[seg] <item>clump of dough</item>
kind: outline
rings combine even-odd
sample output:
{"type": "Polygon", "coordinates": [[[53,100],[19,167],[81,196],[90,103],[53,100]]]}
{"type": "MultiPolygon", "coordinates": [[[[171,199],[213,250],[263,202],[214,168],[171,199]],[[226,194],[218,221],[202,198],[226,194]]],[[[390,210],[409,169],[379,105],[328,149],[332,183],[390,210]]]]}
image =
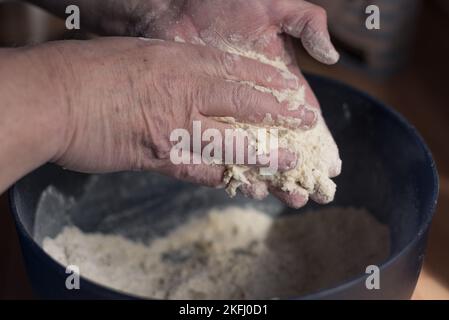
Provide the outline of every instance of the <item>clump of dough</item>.
{"type": "MultiPolygon", "coordinates": [[[[319,116],[316,126],[309,130],[305,130],[301,129],[293,130],[281,127],[275,127],[278,131],[278,143],[280,148],[288,149],[294,152],[298,155],[298,161],[296,165],[293,169],[283,172],[277,172],[271,175],[262,175],[259,168],[254,168],[241,165],[228,165],[225,175],[225,181],[227,184],[227,191],[231,196],[235,195],[238,188],[244,184],[251,183],[244,176],[251,176],[253,180],[268,181],[274,186],[284,191],[291,193],[298,193],[307,198],[310,194],[313,199],[323,203],[328,203],[333,201],[336,190],[336,185],[329,177],[332,173],[340,170],[341,162],[339,155],[338,149],[328,129],[322,116],[319,116]]],[[[260,127],[248,124],[234,123],[234,125],[249,131],[253,131],[260,127]]],[[[225,121],[229,122],[228,118],[225,121]]]]}
{"type": "MultiPolygon", "coordinates": [[[[261,175],[260,169],[237,165],[228,165],[224,180],[227,184],[227,191],[230,196],[234,196],[238,188],[244,184],[252,184],[244,176],[251,176],[253,182],[268,181],[274,186],[286,192],[301,194],[306,200],[310,195],[316,202],[327,203],[333,201],[336,190],[336,185],[329,177],[341,170],[341,164],[338,148],[319,110],[315,110],[308,106],[305,100],[305,87],[301,85],[297,91],[292,90],[278,91],[258,86],[248,82],[242,82],[258,90],[272,94],[280,102],[287,101],[289,110],[295,110],[301,105],[317,113],[317,125],[309,130],[299,129],[294,130],[288,129],[290,121],[301,121],[297,119],[284,119],[283,123],[277,122],[277,126],[273,123],[271,115],[267,114],[266,121],[258,126],[236,122],[231,118],[220,118],[223,122],[232,123],[237,127],[250,131],[250,136],[257,136],[253,133],[261,127],[278,129],[278,144],[280,148],[291,150],[298,155],[298,161],[296,167],[286,172],[280,172],[270,175],[261,175]]],[[[239,50],[229,47],[223,49],[234,54],[238,54],[273,66],[283,71],[283,75],[287,78],[296,77],[281,59],[271,60],[261,54],[246,50],[239,50]]]]}
{"type": "MultiPolygon", "coordinates": [[[[244,185],[260,185],[260,182],[267,181],[272,185],[286,192],[301,194],[306,200],[311,196],[316,202],[327,203],[333,201],[336,190],[336,185],[329,177],[341,171],[341,162],[337,145],[328,129],[320,111],[308,106],[305,100],[305,86],[300,86],[296,91],[291,89],[280,91],[260,86],[247,81],[241,81],[241,83],[248,85],[259,91],[272,94],[280,102],[287,102],[288,110],[295,110],[302,106],[317,113],[317,125],[309,130],[299,129],[293,130],[288,128],[292,122],[300,121],[299,119],[277,116],[277,123],[275,124],[270,114],[266,114],[266,121],[257,126],[245,123],[240,123],[231,117],[216,118],[223,122],[232,124],[236,127],[246,130],[259,146],[256,133],[259,128],[274,128],[278,130],[278,142],[279,148],[291,150],[298,155],[298,161],[295,168],[284,172],[277,172],[271,175],[261,174],[261,169],[238,165],[228,165],[224,177],[224,181],[227,185],[226,190],[231,197],[235,196],[238,188],[244,185]]],[[[226,52],[246,57],[276,67],[286,79],[297,78],[288,68],[285,62],[279,57],[271,59],[260,53],[250,50],[235,47],[227,43],[216,43],[217,47],[226,52]]],[[[185,42],[182,38],[176,37],[174,41],[185,42]]],[[[259,194],[264,194],[262,189],[259,194]]]]}

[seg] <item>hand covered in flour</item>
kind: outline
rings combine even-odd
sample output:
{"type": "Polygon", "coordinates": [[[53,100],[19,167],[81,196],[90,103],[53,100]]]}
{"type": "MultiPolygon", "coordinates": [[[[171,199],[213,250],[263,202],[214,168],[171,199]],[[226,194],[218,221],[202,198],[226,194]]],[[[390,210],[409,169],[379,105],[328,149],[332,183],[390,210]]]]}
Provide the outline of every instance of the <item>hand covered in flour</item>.
{"type": "MultiPolygon", "coordinates": [[[[220,120],[216,117],[232,117],[239,121],[248,123],[261,122],[265,113],[277,111],[282,107],[271,94],[263,93],[237,81],[250,81],[262,86],[280,89],[297,88],[297,82],[284,78],[280,70],[253,60],[227,53],[211,47],[177,43],[167,41],[132,38],[102,38],[97,40],[46,44],[35,51],[42,56],[60,57],[53,59],[54,67],[65,75],[55,88],[62,87],[60,106],[64,107],[64,120],[59,123],[61,135],[57,150],[51,160],[68,169],[85,172],[107,172],[125,170],[153,170],[182,179],[210,186],[220,186],[223,182],[224,167],[218,165],[185,163],[176,165],[172,160],[170,153],[179,140],[170,137],[176,128],[188,133],[192,142],[194,136],[193,121],[200,123],[200,136],[208,129],[218,129],[224,138],[226,129],[233,130],[233,126],[220,120]],[[271,81],[267,82],[265,75],[270,75],[271,81]]],[[[296,164],[296,155],[284,150],[279,150],[279,170],[287,170],[296,164]]],[[[200,139],[199,154],[210,141],[220,145],[220,141],[200,139]]],[[[298,111],[293,111],[283,108],[285,116],[297,116],[298,111]]],[[[188,143],[190,157],[196,152],[188,143]]],[[[255,167],[268,165],[256,162],[255,167]]]]}
{"type": "MultiPolygon", "coordinates": [[[[301,73],[293,53],[290,36],[301,39],[302,44],[312,57],[323,63],[332,64],[338,62],[339,56],[331,43],[327,27],[326,14],[323,9],[306,1],[298,0],[170,0],[133,0],[125,1],[107,0],[103,1],[73,0],[28,0],[62,15],[67,4],[77,4],[83,14],[82,24],[99,33],[111,35],[127,35],[178,41],[211,46],[222,50],[248,56],[263,55],[276,66],[279,61],[297,78],[303,97],[293,107],[297,109],[293,117],[285,117],[285,107],[268,113],[264,108],[250,109],[254,114],[251,120],[262,119],[267,113],[278,124],[290,126],[299,124],[304,129],[313,127],[318,118],[310,115],[309,109],[319,110],[319,104],[307,82],[301,73]]],[[[325,183],[316,185],[304,178],[304,183],[294,192],[286,192],[260,181],[241,186],[242,191],[249,196],[260,198],[267,194],[266,189],[293,207],[302,207],[307,201],[309,196],[319,202],[328,202],[329,197],[321,197],[319,191],[325,183]]],[[[317,162],[326,163],[319,179],[325,180],[340,174],[341,166],[338,149],[324,123],[322,133],[326,135],[325,140],[332,143],[331,152],[319,152],[317,162]]],[[[262,75],[271,85],[271,75],[262,75]]]]}
{"type": "Polygon", "coordinates": [[[169,40],[180,40],[196,44],[206,44],[224,50],[231,47],[241,50],[251,50],[262,54],[271,59],[281,58],[299,78],[301,84],[306,87],[306,100],[309,105],[318,107],[318,103],[306,81],[301,75],[293,54],[290,49],[287,35],[301,39],[303,46],[314,58],[323,63],[330,64],[336,63],[339,57],[330,40],[325,9],[303,0],[139,0],[118,1],[114,0],[92,1],[88,0],[27,0],[66,18],[65,10],[68,5],[77,5],[83,14],[81,25],[101,34],[115,36],[136,36],[169,40]]]}
{"type": "Polygon", "coordinates": [[[304,47],[314,58],[323,63],[330,64],[337,63],[339,56],[331,42],[327,27],[326,11],[318,6],[302,0],[207,0],[175,0],[169,1],[137,0],[133,12],[135,22],[131,28],[132,33],[148,37],[174,40],[178,38],[188,42],[199,44],[203,43],[216,47],[225,48],[229,46],[252,50],[263,53],[269,58],[274,59],[280,57],[288,61],[292,58],[285,52],[284,39],[282,33],[301,39],[304,47]]]}
{"type": "Polygon", "coordinates": [[[165,2],[148,0],[139,0],[133,11],[136,21],[131,29],[133,34],[154,38],[183,41],[199,44],[205,44],[225,50],[231,48],[254,51],[260,53],[273,60],[280,59],[284,61],[294,73],[298,74],[301,84],[306,86],[307,104],[314,106],[318,106],[316,99],[306,81],[300,72],[290,47],[287,35],[300,39],[304,47],[312,57],[325,64],[335,64],[339,59],[339,55],[331,43],[327,25],[327,19],[325,10],[318,6],[302,0],[226,0],[174,0],[165,2]]]}
{"type": "MultiPolygon", "coordinates": [[[[306,1],[294,0],[275,1],[271,0],[175,0],[168,3],[155,5],[153,1],[140,1],[135,10],[138,17],[134,32],[139,35],[206,45],[252,57],[262,55],[272,61],[282,61],[291,73],[295,75],[304,91],[304,107],[319,110],[319,104],[313,92],[301,72],[295,59],[290,36],[301,39],[303,46],[312,57],[325,64],[335,64],[339,57],[330,40],[325,10],[306,1]]],[[[292,191],[286,191],[249,176],[250,184],[244,184],[240,187],[245,195],[261,198],[262,190],[268,190],[292,207],[301,207],[311,198],[320,203],[328,203],[335,190],[321,193],[320,189],[331,189],[332,183],[329,178],[339,175],[342,168],[337,147],[324,123],[320,131],[328,145],[316,157],[326,157],[326,159],[316,159],[315,163],[317,167],[325,167],[315,185],[299,187],[292,191]]],[[[304,184],[309,184],[310,177],[306,177],[304,184]]]]}

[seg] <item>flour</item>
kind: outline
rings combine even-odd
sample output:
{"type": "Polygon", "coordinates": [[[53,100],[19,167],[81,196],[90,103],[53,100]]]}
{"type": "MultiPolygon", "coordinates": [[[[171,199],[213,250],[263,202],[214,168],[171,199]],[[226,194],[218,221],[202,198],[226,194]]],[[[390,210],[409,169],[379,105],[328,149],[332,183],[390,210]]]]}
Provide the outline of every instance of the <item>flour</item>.
{"type": "MultiPolygon", "coordinates": [[[[273,124],[272,115],[266,115],[267,121],[257,126],[241,123],[236,123],[228,118],[221,118],[222,122],[233,123],[237,127],[250,131],[254,131],[261,127],[275,128],[279,130],[278,144],[280,148],[287,149],[297,154],[299,160],[296,167],[285,172],[278,172],[270,176],[260,174],[262,169],[240,166],[239,172],[235,169],[236,165],[228,165],[224,180],[228,184],[227,191],[232,197],[236,194],[236,190],[243,184],[248,184],[248,179],[240,179],[243,168],[246,175],[251,175],[254,181],[268,181],[274,186],[286,192],[300,194],[306,199],[310,196],[315,200],[321,203],[328,203],[334,200],[336,185],[329,177],[340,171],[341,167],[341,162],[338,149],[330,133],[320,112],[307,106],[305,100],[305,87],[301,86],[297,91],[287,90],[282,92],[259,86],[246,81],[242,83],[252,86],[257,90],[273,94],[279,102],[288,101],[288,110],[294,110],[302,106],[317,113],[317,123],[315,127],[308,130],[300,129],[293,130],[289,128],[293,122],[301,120],[277,116],[277,123],[273,124]],[[240,174],[235,175],[236,171],[240,174]]],[[[248,51],[230,50],[230,52],[243,55],[274,66],[289,73],[287,66],[279,59],[273,61],[259,54],[248,51]]]]}
{"type": "MultiPolygon", "coordinates": [[[[274,127],[278,129],[278,144],[280,148],[288,149],[296,153],[299,159],[296,167],[290,170],[283,172],[277,172],[271,175],[261,175],[261,168],[251,168],[246,166],[228,165],[225,175],[225,181],[228,185],[227,190],[232,197],[236,194],[236,190],[243,184],[248,184],[248,179],[241,179],[242,172],[253,177],[257,180],[268,181],[274,186],[279,188],[285,192],[302,194],[306,199],[310,194],[316,200],[322,203],[327,203],[333,200],[336,190],[336,184],[328,177],[333,175],[333,170],[340,171],[338,167],[342,165],[338,155],[338,149],[331,135],[328,130],[322,117],[319,117],[316,126],[310,130],[292,130],[281,127],[274,127]]],[[[254,131],[259,128],[253,125],[238,123],[234,125],[249,131],[254,131]]]]}
{"type": "Polygon", "coordinates": [[[333,64],[337,63],[340,57],[338,53],[334,48],[330,41],[329,37],[322,32],[315,31],[310,28],[305,28],[302,34],[301,40],[306,51],[313,57],[319,61],[326,64],[333,64]]]}
{"type": "Polygon", "coordinates": [[[387,227],[380,224],[365,210],[349,208],[328,208],[317,211],[288,215],[274,218],[257,209],[230,207],[223,210],[213,209],[201,217],[193,218],[164,237],[155,239],[147,245],[133,242],[120,236],[99,234],[87,234],[74,227],[67,227],[54,239],[46,238],[43,243],[44,250],[63,265],[79,265],[81,275],[96,282],[123,292],[149,298],[174,299],[226,299],[283,298],[303,295],[334,286],[352,277],[363,274],[367,265],[382,263],[389,255],[389,232],[387,227]]]}
{"type": "MultiPolygon", "coordinates": [[[[299,194],[306,200],[310,197],[317,202],[326,203],[333,201],[336,191],[336,184],[329,178],[340,172],[342,163],[339,157],[339,152],[335,142],[325,123],[320,111],[307,105],[305,98],[305,86],[300,86],[296,91],[291,89],[280,91],[264,87],[248,81],[239,82],[262,92],[272,94],[280,102],[287,102],[288,110],[296,110],[303,106],[306,110],[315,112],[318,120],[314,128],[291,130],[292,124],[297,124],[302,120],[275,115],[277,122],[273,121],[273,115],[267,114],[263,123],[256,125],[236,122],[235,118],[227,117],[215,118],[223,122],[232,124],[236,127],[246,130],[250,136],[258,136],[253,133],[260,127],[279,129],[278,147],[290,150],[298,155],[298,161],[296,167],[285,172],[279,172],[269,175],[261,173],[264,169],[238,165],[227,165],[224,180],[227,185],[226,190],[230,196],[234,196],[239,188],[243,185],[259,184],[264,181],[268,181],[271,185],[291,194],[299,194]],[[247,178],[251,177],[251,181],[247,178]]],[[[279,57],[271,59],[255,51],[239,48],[226,41],[214,41],[217,35],[214,30],[207,30],[200,35],[218,48],[229,53],[253,59],[265,64],[271,65],[280,70],[285,78],[293,78],[299,80],[288,68],[284,61],[279,57]]],[[[314,52],[323,56],[323,59],[334,59],[330,51],[320,51],[317,48],[314,52]]],[[[186,42],[181,37],[175,37],[175,41],[186,42]]],[[[311,43],[308,47],[312,48],[317,47],[321,48],[324,46],[313,46],[311,43]]],[[[249,144],[259,144],[257,140],[249,144]]],[[[265,194],[261,190],[260,197],[265,194]]],[[[309,36],[313,39],[318,38],[309,36]]]]}

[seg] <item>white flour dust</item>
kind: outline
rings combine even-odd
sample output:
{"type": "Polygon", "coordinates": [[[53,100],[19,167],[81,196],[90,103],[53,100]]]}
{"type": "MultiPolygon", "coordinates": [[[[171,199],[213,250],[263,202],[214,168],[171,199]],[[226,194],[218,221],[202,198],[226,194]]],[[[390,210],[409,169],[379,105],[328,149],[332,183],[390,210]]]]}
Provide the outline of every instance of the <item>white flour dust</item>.
{"type": "MultiPolygon", "coordinates": [[[[250,145],[260,146],[265,143],[257,140],[257,130],[262,127],[269,128],[274,128],[278,130],[278,147],[290,150],[298,155],[298,161],[295,168],[287,171],[268,174],[260,172],[264,169],[240,165],[226,165],[224,181],[227,185],[226,190],[230,196],[234,196],[239,188],[244,185],[250,186],[254,191],[252,196],[263,198],[266,193],[265,181],[285,192],[299,194],[305,199],[311,198],[320,203],[330,203],[334,198],[336,191],[336,186],[330,177],[334,176],[340,172],[342,163],[339,156],[339,150],[319,110],[308,105],[305,99],[305,88],[302,84],[298,90],[290,90],[279,91],[257,85],[247,81],[241,81],[259,91],[272,94],[280,102],[286,101],[291,111],[303,106],[306,110],[315,112],[318,120],[316,126],[309,130],[299,129],[293,130],[288,128],[289,123],[301,121],[302,120],[285,117],[281,118],[277,115],[267,114],[264,122],[257,125],[236,122],[233,117],[222,117],[217,119],[224,122],[229,123],[248,132],[250,145]],[[273,116],[277,121],[273,122],[273,116]]],[[[238,48],[227,43],[219,42],[214,45],[224,51],[249,58],[275,67],[280,70],[285,78],[292,78],[299,79],[288,68],[284,61],[279,57],[273,60],[268,58],[262,54],[250,50],[238,48]]],[[[175,41],[186,42],[181,38],[176,36],[175,41]]],[[[266,141],[273,141],[271,136],[266,141]]]]}
{"type": "MultiPolygon", "coordinates": [[[[284,172],[277,172],[271,175],[262,175],[260,168],[252,168],[242,165],[228,165],[225,175],[225,181],[228,185],[227,190],[230,195],[234,196],[237,190],[241,185],[250,183],[245,177],[249,178],[253,181],[264,181],[268,180],[273,185],[286,192],[301,194],[306,199],[310,196],[321,203],[328,203],[333,201],[336,191],[336,185],[329,177],[335,172],[340,171],[341,164],[338,149],[322,117],[319,117],[317,124],[312,130],[294,130],[278,127],[278,147],[285,149],[289,149],[298,155],[298,162],[295,168],[284,172]]],[[[257,126],[239,123],[234,122],[235,126],[242,128],[248,132],[253,136],[257,136],[257,126]]],[[[271,142],[271,138],[267,133],[267,140],[271,142]]]]}
{"type": "Polygon", "coordinates": [[[230,207],[223,210],[213,209],[202,217],[194,218],[165,236],[157,239],[146,245],[130,241],[120,236],[99,234],[87,234],[74,227],[67,227],[54,239],[46,238],[43,243],[44,250],[63,265],[79,265],[81,275],[96,282],[121,291],[148,298],[179,299],[230,299],[283,298],[302,295],[333,286],[365,272],[366,265],[382,263],[389,255],[389,232],[387,227],[379,223],[365,210],[349,208],[328,208],[315,211],[272,218],[263,212],[248,208],[230,207]]]}

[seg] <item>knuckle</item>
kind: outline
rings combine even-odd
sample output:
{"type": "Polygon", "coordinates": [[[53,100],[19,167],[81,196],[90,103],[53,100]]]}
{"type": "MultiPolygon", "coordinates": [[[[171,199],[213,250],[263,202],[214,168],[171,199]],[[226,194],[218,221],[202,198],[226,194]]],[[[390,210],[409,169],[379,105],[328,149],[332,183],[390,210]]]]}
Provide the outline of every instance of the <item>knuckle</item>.
{"type": "Polygon", "coordinates": [[[193,81],[190,86],[189,91],[189,96],[187,104],[190,110],[196,110],[200,112],[205,112],[210,106],[210,101],[213,101],[214,99],[219,93],[216,83],[208,83],[203,79],[198,79],[193,81]]]}
{"type": "Polygon", "coordinates": [[[233,54],[226,52],[220,52],[219,55],[218,60],[220,61],[220,65],[222,66],[224,74],[230,76],[234,74],[235,74],[237,61],[238,61],[239,57],[233,54]]]}
{"type": "Polygon", "coordinates": [[[323,21],[327,20],[327,13],[325,9],[323,7],[315,5],[316,6],[311,7],[310,10],[310,18],[317,19],[323,21]]]}
{"type": "Polygon", "coordinates": [[[174,176],[179,179],[182,180],[189,180],[190,177],[191,179],[191,173],[189,168],[190,168],[189,166],[179,165],[174,167],[174,176]]]}
{"type": "Polygon", "coordinates": [[[249,88],[245,85],[238,85],[234,87],[233,92],[233,104],[237,109],[251,105],[251,102],[255,100],[254,96],[249,88]]]}
{"type": "Polygon", "coordinates": [[[157,159],[164,159],[164,160],[169,158],[170,154],[170,148],[168,147],[164,147],[162,148],[158,148],[155,152],[155,154],[157,159]]]}
{"type": "MultiPolygon", "coordinates": [[[[170,155],[171,146],[170,144],[165,142],[161,143],[157,143],[157,144],[151,141],[146,139],[142,139],[141,141],[141,145],[143,149],[144,158],[147,159],[154,159],[159,160],[164,159],[168,159],[170,155]]],[[[165,139],[161,139],[161,141],[165,141],[165,139]]]]}
{"type": "Polygon", "coordinates": [[[204,61],[211,61],[211,59],[214,60],[214,57],[211,57],[211,53],[212,49],[208,47],[202,46],[193,46],[193,47],[196,51],[196,53],[201,60],[204,61]]]}
{"type": "Polygon", "coordinates": [[[261,64],[260,68],[256,71],[256,76],[265,78],[266,79],[270,82],[274,81],[277,82],[283,82],[284,78],[281,73],[277,68],[270,66],[261,64]]]}

